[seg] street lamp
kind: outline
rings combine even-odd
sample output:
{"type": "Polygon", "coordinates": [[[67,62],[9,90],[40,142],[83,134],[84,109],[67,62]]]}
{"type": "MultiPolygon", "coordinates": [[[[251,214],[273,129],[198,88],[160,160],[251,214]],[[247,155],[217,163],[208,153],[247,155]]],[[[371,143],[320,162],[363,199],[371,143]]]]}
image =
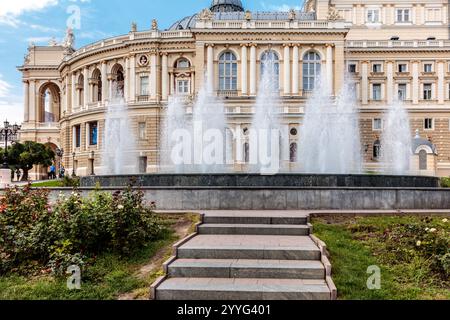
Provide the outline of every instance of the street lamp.
{"type": "Polygon", "coordinates": [[[73,151],[72,156],[73,164],[72,177],[76,177],[75,168],[75,159],[76,153],[74,152],[73,151]]]}
{"type": "Polygon", "coordinates": [[[91,169],[91,176],[94,176],[95,174],[94,170],[95,158],[95,152],[93,151],[90,152],[91,169]]]}
{"type": "Polygon", "coordinates": [[[16,124],[15,124],[11,126],[9,122],[6,119],[4,122],[4,126],[5,127],[0,130],[1,139],[5,141],[5,149],[2,168],[5,169],[9,169],[7,152],[8,150],[8,139],[9,139],[16,136],[18,132],[21,128],[22,127],[16,124]]]}

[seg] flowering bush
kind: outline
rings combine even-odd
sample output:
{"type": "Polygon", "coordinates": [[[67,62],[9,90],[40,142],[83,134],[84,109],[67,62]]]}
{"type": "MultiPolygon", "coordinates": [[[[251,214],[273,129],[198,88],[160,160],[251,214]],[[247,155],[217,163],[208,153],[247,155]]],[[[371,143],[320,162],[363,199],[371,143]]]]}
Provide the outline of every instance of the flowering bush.
{"type": "Polygon", "coordinates": [[[447,219],[441,219],[423,218],[420,223],[396,224],[390,230],[386,230],[384,234],[384,238],[386,242],[387,249],[393,253],[398,261],[408,261],[418,255],[423,257],[428,260],[433,271],[446,278],[450,275],[450,226],[447,219]]]}
{"type": "Polygon", "coordinates": [[[61,274],[65,271],[68,265],[75,264],[82,266],[87,263],[90,258],[101,252],[110,251],[126,254],[159,237],[165,229],[164,224],[153,212],[153,205],[145,205],[143,193],[130,187],[122,192],[110,193],[96,191],[87,198],[83,198],[76,190],[67,196],[62,194],[52,207],[48,205],[48,192],[42,189],[32,189],[28,186],[24,188],[12,188],[6,190],[4,199],[0,201],[0,274],[16,269],[28,268],[33,266],[50,268],[53,272],[61,274]]]}

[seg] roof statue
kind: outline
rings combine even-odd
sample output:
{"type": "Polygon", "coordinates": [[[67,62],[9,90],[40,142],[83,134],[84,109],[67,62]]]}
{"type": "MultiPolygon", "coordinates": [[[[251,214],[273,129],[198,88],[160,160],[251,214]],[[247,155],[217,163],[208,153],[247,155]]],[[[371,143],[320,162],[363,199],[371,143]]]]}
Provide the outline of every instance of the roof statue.
{"type": "Polygon", "coordinates": [[[69,27],[66,31],[66,35],[63,41],[62,46],[68,50],[73,50],[74,43],[75,41],[75,37],[72,29],[70,28],[69,27]]]}

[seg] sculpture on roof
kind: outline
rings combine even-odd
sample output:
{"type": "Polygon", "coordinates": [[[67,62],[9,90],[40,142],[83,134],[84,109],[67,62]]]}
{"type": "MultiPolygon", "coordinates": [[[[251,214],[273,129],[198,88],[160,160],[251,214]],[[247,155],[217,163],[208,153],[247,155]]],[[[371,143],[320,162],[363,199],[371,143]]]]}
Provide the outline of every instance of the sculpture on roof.
{"type": "Polygon", "coordinates": [[[291,22],[292,21],[296,19],[296,13],[295,9],[290,9],[288,14],[288,18],[291,22]]]}
{"type": "Polygon", "coordinates": [[[245,18],[248,22],[249,21],[252,19],[252,15],[251,11],[247,10],[245,13],[245,18]]]}
{"type": "Polygon", "coordinates": [[[66,31],[66,35],[63,41],[63,47],[67,50],[73,50],[74,43],[75,41],[75,37],[72,29],[70,28],[69,27],[66,31]]]}
{"type": "Polygon", "coordinates": [[[136,22],[132,22],[131,27],[131,32],[137,32],[137,26],[136,22]]]}
{"type": "Polygon", "coordinates": [[[304,12],[315,12],[316,2],[315,0],[307,0],[304,5],[304,12]]]}
{"type": "Polygon", "coordinates": [[[214,18],[214,14],[211,10],[207,9],[203,9],[199,14],[199,20],[212,20],[214,18]]]}
{"type": "Polygon", "coordinates": [[[158,30],[158,23],[156,19],[153,19],[152,22],[152,30],[158,30]]]}
{"type": "Polygon", "coordinates": [[[329,10],[328,14],[328,18],[327,19],[331,21],[342,20],[342,18],[338,12],[334,7],[330,7],[329,10]]]}

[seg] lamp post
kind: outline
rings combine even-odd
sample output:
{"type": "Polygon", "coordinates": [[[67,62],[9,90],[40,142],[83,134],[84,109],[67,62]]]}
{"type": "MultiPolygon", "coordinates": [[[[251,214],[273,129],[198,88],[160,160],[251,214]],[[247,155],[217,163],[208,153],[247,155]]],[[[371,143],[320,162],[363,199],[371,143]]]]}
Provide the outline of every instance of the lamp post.
{"type": "Polygon", "coordinates": [[[91,167],[91,171],[90,175],[93,176],[95,175],[94,169],[95,159],[95,152],[93,151],[91,151],[90,154],[91,167]]]}
{"type": "Polygon", "coordinates": [[[72,177],[76,177],[75,168],[75,159],[76,153],[74,152],[73,151],[72,156],[73,164],[72,177]]]}
{"type": "Polygon", "coordinates": [[[15,124],[11,126],[7,119],[4,123],[4,128],[1,129],[0,132],[2,138],[5,142],[5,150],[4,154],[3,161],[2,169],[9,169],[7,151],[8,153],[8,139],[11,137],[15,137],[20,129],[22,127],[16,124],[15,124]]]}
{"type": "Polygon", "coordinates": [[[64,149],[62,148],[56,148],[56,154],[59,158],[59,177],[62,178],[61,175],[62,160],[64,153],[64,149]]]}

